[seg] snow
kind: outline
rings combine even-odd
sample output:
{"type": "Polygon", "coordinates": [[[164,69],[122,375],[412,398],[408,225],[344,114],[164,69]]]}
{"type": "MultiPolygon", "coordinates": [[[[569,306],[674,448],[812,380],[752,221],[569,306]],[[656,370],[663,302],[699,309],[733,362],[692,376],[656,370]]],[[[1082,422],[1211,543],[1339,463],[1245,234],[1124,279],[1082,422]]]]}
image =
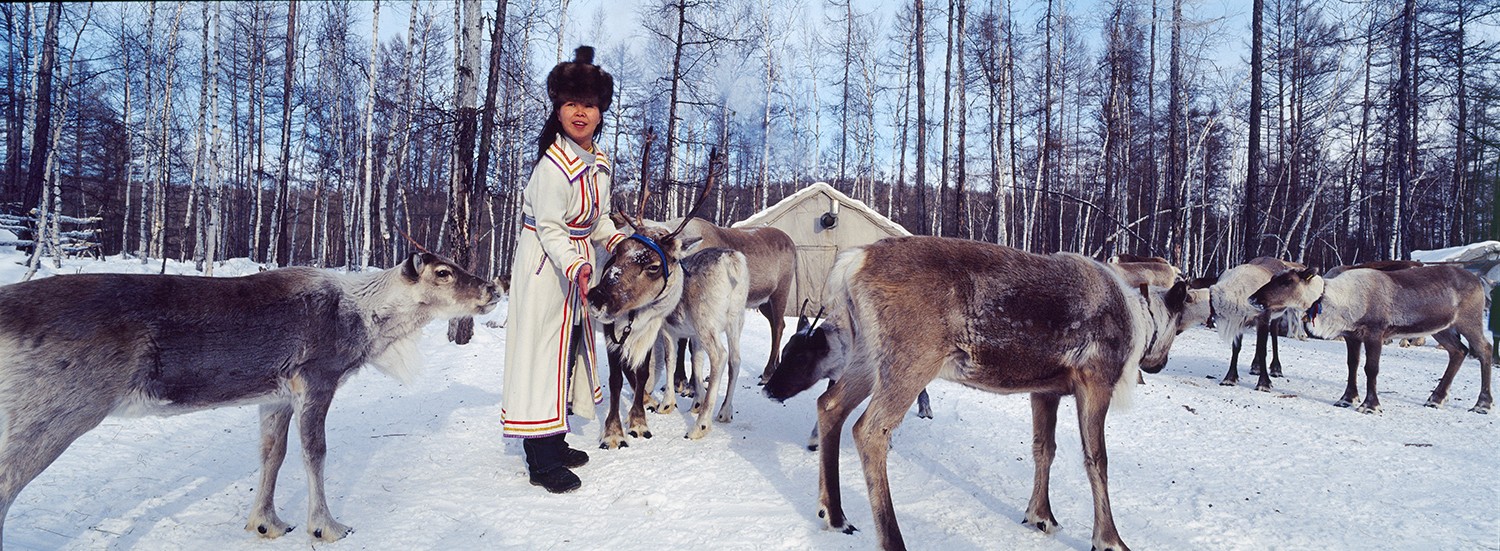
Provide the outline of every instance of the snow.
{"type": "Polygon", "coordinates": [[[1443,262],[1475,262],[1500,260],[1500,241],[1484,241],[1476,243],[1434,250],[1413,250],[1410,255],[1411,259],[1426,263],[1443,262]]]}
{"type": "MultiPolygon", "coordinates": [[[[112,418],[81,438],[19,495],[7,518],[4,543],[11,549],[149,549],[153,550],[388,549],[873,549],[876,542],[859,460],[845,429],[840,465],[845,511],[860,531],[850,535],[824,530],[817,516],[817,456],[804,448],[819,387],[780,405],[762,397],[755,384],[769,346],[769,331],[759,315],[747,312],[736,415],[698,442],[682,439],[691,422],[686,399],[672,415],[647,414],[655,437],[616,451],[596,450],[601,421],[576,421],[568,442],[590,452],[593,461],[577,471],[585,483],[573,494],[553,495],[527,483],[519,442],[501,437],[500,399],[505,339],[503,305],[477,323],[474,341],[462,347],[446,343],[443,323],[427,326],[421,345],[427,370],[406,387],[368,368],[343,386],[328,418],[327,489],[334,516],[357,531],[332,545],[313,541],[304,531],[308,489],[295,437],[277,487],[280,516],[300,528],[281,539],[265,541],[242,530],[259,478],[256,408],[232,407],[172,417],[112,418]]],[[[1447,358],[1438,348],[1386,348],[1382,360],[1382,414],[1364,415],[1330,405],[1342,391],[1345,373],[1342,343],[1282,341],[1286,374],[1269,393],[1218,385],[1229,350],[1208,329],[1193,328],[1178,338],[1168,368],[1137,389],[1131,408],[1111,412],[1107,431],[1112,505],[1122,538],[1135,549],[1500,549],[1500,416],[1469,413],[1478,389],[1476,362],[1467,359],[1443,409],[1422,407],[1447,358]]],[[[1082,465],[1074,404],[1063,400],[1051,497],[1062,531],[1050,537],[1019,524],[1031,490],[1030,411],[1026,397],[989,394],[939,381],[930,387],[936,419],[909,418],[894,434],[889,466],[894,503],[907,544],[918,549],[1088,549],[1091,532],[1091,496],[1082,465]]],[[[112,271],[154,274],[162,266],[118,259],[70,262],[41,274],[112,271]]],[[[0,252],[0,283],[19,280],[21,254],[0,252]]],[[[242,260],[215,268],[220,276],[253,273],[258,266],[242,260]]],[[[192,266],[168,262],[168,272],[189,274],[192,266]]]]}

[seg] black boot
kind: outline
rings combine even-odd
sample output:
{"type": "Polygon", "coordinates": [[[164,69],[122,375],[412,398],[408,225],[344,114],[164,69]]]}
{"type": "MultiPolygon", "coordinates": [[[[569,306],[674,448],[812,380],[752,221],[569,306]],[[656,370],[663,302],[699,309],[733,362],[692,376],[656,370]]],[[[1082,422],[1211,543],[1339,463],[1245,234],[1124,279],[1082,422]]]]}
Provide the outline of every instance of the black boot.
{"type": "Polygon", "coordinates": [[[586,452],[569,447],[565,447],[561,454],[561,462],[564,467],[571,469],[575,469],[586,465],[589,461],[589,457],[586,452]]]}
{"type": "Polygon", "coordinates": [[[567,468],[562,466],[557,466],[552,469],[541,472],[532,471],[530,475],[530,483],[535,486],[540,486],[552,493],[558,494],[570,492],[577,489],[581,486],[581,480],[567,468]]]}
{"type": "Polygon", "coordinates": [[[581,484],[579,478],[570,471],[564,461],[566,446],[562,433],[541,438],[527,439],[522,443],[530,475],[530,482],[534,485],[541,486],[551,493],[564,493],[577,489],[581,484]]]}

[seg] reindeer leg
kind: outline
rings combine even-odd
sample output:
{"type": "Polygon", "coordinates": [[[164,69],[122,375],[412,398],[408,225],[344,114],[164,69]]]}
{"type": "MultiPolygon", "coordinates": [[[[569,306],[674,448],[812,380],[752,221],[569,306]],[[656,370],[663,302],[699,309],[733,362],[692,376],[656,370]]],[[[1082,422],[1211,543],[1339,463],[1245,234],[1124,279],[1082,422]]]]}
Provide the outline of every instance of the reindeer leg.
{"type": "MultiPolygon", "coordinates": [[[[907,411],[925,385],[921,375],[913,370],[904,370],[905,379],[883,377],[865,412],[854,425],[853,437],[861,459],[880,546],[885,551],[905,550],[890,495],[887,465],[887,458],[893,431],[901,424],[907,411]]],[[[905,366],[891,366],[889,372],[902,373],[905,366]]]]}
{"type": "Polygon", "coordinates": [[[1279,354],[1278,337],[1274,331],[1270,331],[1269,335],[1271,350],[1270,377],[1284,378],[1282,365],[1279,359],[1279,354]]]}
{"type": "Polygon", "coordinates": [[[705,391],[700,392],[695,399],[695,410],[697,414],[695,425],[684,437],[695,440],[705,437],[712,430],[709,420],[713,410],[713,402],[717,395],[717,391],[723,375],[726,353],[723,345],[717,339],[717,335],[709,334],[694,340],[694,372],[698,371],[700,357],[698,349],[705,349],[708,362],[709,380],[705,391]]]}
{"type": "MultiPolygon", "coordinates": [[[[664,335],[658,342],[658,347],[661,351],[664,361],[664,370],[665,383],[662,400],[658,403],[653,411],[659,414],[667,414],[676,410],[676,401],[678,394],[675,387],[678,383],[675,369],[670,368],[680,357],[678,347],[674,346],[673,339],[664,335]]],[[[656,388],[653,383],[652,388],[656,388]]]]}
{"type": "Polygon", "coordinates": [[[1074,393],[1077,402],[1084,461],[1094,499],[1094,524],[1092,546],[1093,550],[1128,551],[1127,547],[1120,538],[1112,516],[1108,491],[1107,454],[1104,431],[1105,422],[1112,391],[1111,385],[1093,384],[1085,382],[1083,388],[1074,393]]]}
{"type": "Polygon", "coordinates": [[[15,391],[13,402],[0,412],[0,421],[4,421],[3,436],[0,440],[0,535],[3,535],[3,522],[9,508],[23,488],[58,458],[68,446],[80,436],[98,425],[108,414],[109,397],[96,395],[87,396],[67,395],[56,392],[63,387],[79,388],[74,385],[59,385],[58,390],[33,388],[25,391],[12,387],[7,391],[15,391]]]}
{"type": "Polygon", "coordinates": [[[758,383],[761,387],[767,384],[779,365],[779,350],[782,336],[785,326],[785,320],[782,315],[784,304],[778,305],[776,300],[772,300],[760,306],[759,310],[770,324],[771,338],[772,344],[768,361],[758,383]]]}
{"type": "Polygon", "coordinates": [[[1377,382],[1382,342],[1378,336],[1371,336],[1364,341],[1365,351],[1366,397],[1364,401],[1356,410],[1361,413],[1377,413],[1381,411],[1377,393],[1377,382]]]}
{"type": "Polygon", "coordinates": [[[929,395],[925,387],[922,392],[918,395],[917,401],[918,409],[918,417],[920,418],[933,419],[933,413],[931,408],[929,395]]]}
{"type": "MultiPolygon", "coordinates": [[[[644,382],[639,384],[633,379],[627,376],[627,382],[634,388],[636,393],[644,393],[642,401],[644,408],[648,411],[656,412],[660,404],[655,397],[656,385],[659,373],[666,370],[662,361],[654,361],[646,365],[644,382]]],[[[664,349],[659,345],[662,341],[658,339],[658,345],[653,348],[654,355],[652,360],[659,360],[665,356],[664,349]]]]}
{"type": "Polygon", "coordinates": [[[1052,394],[1032,393],[1031,398],[1031,407],[1033,415],[1033,454],[1035,470],[1033,490],[1023,523],[1049,534],[1056,532],[1060,527],[1051,511],[1049,494],[1050,478],[1050,468],[1054,458],[1056,449],[1055,434],[1060,395],[1052,394]]]}
{"type": "Polygon", "coordinates": [[[1221,386],[1232,386],[1237,384],[1238,380],[1237,364],[1242,342],[1242,335],[1237,335],[1232,339],[1231,346],[1231,356],[1228,370],[1220,383],[1221,386]]]}
{"type": "Polygon", "coordinates": [[[634,387],[638,389],[633,399],[629,415],[629,429],[627,434],[632,437],[649,439],[653,436],[648,427],[645,412],[645,403],[650,387],[646,382],[652,369],[652,363],[648,362],[643,366],[639,366],[627,370],[625,375],[634,387]]]}
{"type": "Polygon", "coordinates": [[[1427,407],[1438,408],[1446,401],[1450,386],[1461,366],[1465,356],[1465,349],[1459,341],[1458,333],[1450,328],[1432,335],[1434,339],[1448,351],[1449,359],[1447,367],[1438,384],[1425,404],[1427,407]]]}
{"type": "Polygon", "coordinates": [[[289,424],[293,414],[291,402],[262,404],[259,408],[261,421],[261,448],[262,464],[260,485],[245,529],[266,538],[275,538],[291,532],[295,527],[282,521],[275,511],[274,496],[279,471],[286,455],[289,424]]]}
{"type": "Polygon", "coordinates": [[[1476,327],[1470,330],[1464,330],[1464,337],[1471,344],[1470,348],[1480,362],[1481,390],[1474,406],[1470,411],[1483,414],[1488,413],[1493,404],[1491,392],[1491,378],[1495,352],[1492,344],[1486,341],[1484,331],[1476,327]]]}
{"type": "Polygon", "coordinates": [[[740,362],[740,337],[743,327],[743,315],[737,311],[731,313],[725,333],[727,348],[727,364],[728,368],[726,394],[725,399],[715,420],[721,423],[731,423],[734,411],[732,401],[737,385],[740,362]]]}
{"type": "Polygon", "coordinates": [[[1347,352],[1347,361],[1348,375],[1346,389],[1342,397],[1333,404],[1337,407],[1350,407],[1359,396],[1359,392],[1357,384],[1357,377],[1359,366],[1360,351],[1362,343],[1351,336],[1346,336],[1345,341],[1347,352]]]}
{"type": "MultiPolygon", "coordinates": [[[[676,339],[677,353],[674,372],[677,382],[677,386],[676,390],[680,396],[687,397],[695,397],[695,393],[700,390],[696,384],[692,385],[687,384],[689,380],[686,372],[685,363],[690,356],[689,349],[689,339],[676,339]]],[[[696,379],[699,375],[695,372],[692,376],[696,379]]],[[[691,352],[696,355],[696,348],[691,352]]]]}
{"type": "Polygon", "coordinates": [[[873,383],[872,374],[868,372],[850,373],[831,383],[817,401],[818,415],[814,433],[821,442],[816,448],[819,453],[819,518],[824,519],[828,528],[851,534],[857,529],[848,523],[842,508],[839,481],[839,446],[843,425],[852,411],[870,395],[873,383]]]}
{"type": "Polygon", "coordinates": [[[316,539],[329,542],[341,539],[353,532],[352,528],[336,521],[332,516],[327,504],[324,480],[324,462],[326,453],[325,421],[336,384],[336,380],[325,383],[305,380],[306,389],[295,403],[298,426],[308,478],[309,492],[308,498],[309,510],[307,531],[316,539]]]}
{"type": "Polygon", "coordinates": [[[1480,370],[1481,388],[1474,407],[1470,411],[1483,414],[1488,413],[1493,404],[1491,393],[1491,379],[1495,350],[1493,346],[1485,337],[1484,330],[1476,322],[1474,325],[1458,329],[1469,345],[1468,349],[1480,363],[1480,370]]]}
{"type": "Polygon", "coordinates": [[[1251,373],[1259,376],[1256,388],[1257,391],[1269,392],[1271,388],[1270,371],[1265,368],[1266,356],[1266,343],[1270,338],[1270,331],[1269,322],[1257,322],[1256,352],[1252,362],[1251,373]]]}
{"type": "MultiPolygon", "coordinates": [[[[621,390],[623,383],[624,359],[616,348],[612,346],[607,348],[607,355],[610,373],[609,382],[609,405],[600,440],[600,449],[618,449],[629,445],[624,435],[619,415],[621,390]]],[[[646,363],[650,365],[649,353],[646,363]]]]}

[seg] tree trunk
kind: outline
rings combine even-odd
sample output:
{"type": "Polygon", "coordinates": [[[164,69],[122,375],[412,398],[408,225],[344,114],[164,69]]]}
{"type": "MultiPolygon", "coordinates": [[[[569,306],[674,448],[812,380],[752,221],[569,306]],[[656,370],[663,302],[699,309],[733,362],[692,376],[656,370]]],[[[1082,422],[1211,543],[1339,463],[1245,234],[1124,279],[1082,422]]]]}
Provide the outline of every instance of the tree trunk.
{"type": "MultiPolygon", "coordinates": [[[[217,257],[222,219],[222,209],[221,184],[218,180],[220,173],[219,163],[221,146],[219,120],[216,108],[212,119],[206,185],[209,195],[206,202],[208,211],[207,224],[204,232],[205,240],[202,271],[207,276],[213,276],[214,263],[217,257]]],[[[214,66],[209,89],[209,104],[218,107],[218,75],[220,74],[221,58],[219,43],[223,36],[221,24],[221,15],[222,4],[215,2],[212,26],[215,30],[212,52],[214,66]]]]}
{"type": "Polygon", "coordinates": [[[957,70],[957,102],[960,113],[958,118],[956,162],[954,180],[954,196],[951,215],[955,219],[951,225],[953,236],[974,238],[969,222],[966,197],[967,189],[966,157],[968,109],[966,93],[967,83],[965,42],[967,6],[965,0],[957,0],[957,14],[955,43],[957,70]]]}
{"type": "Polygon", "coordinates": [[[373,184],[374,146],[373,111],[376,98],[377,65],[379,46],[378,24],[379,20],[380,0],[375,0],[373,4],[372,27],[372,44],[368,69],[368,89],[364,110],[364,142],[362,187],[358,203],[352,216],[359,232],[357,268],[361,270],[368,268],[371,254],[372,238],[371,224],[373,184]]]}
{"type": "Polygon", "coordinates": [[[1185,150],[1183,99],[1183,74],[1181,58],[1182,0],[1172,0],[1172,16],[1173,20],[1170,38],[1169,64],[1168,115],[1169,119],[1167,143],[1167,191],[1170,195],[1169,207],[1170,211],[1169,226],[1164,244],[1169,248],[1162,252],[1175,264],[1182,266],[1181,243],[1185,234],[1185,219],[1182,211],[1185,206],[1186,187],[1185,174],[1185,150]]]}
{"type": "Polygon", "coordinates": [[[916,133],[914,179],[914,187],[917,194],[916,212],[918,221],[914,233],[921,235],[930,235],[930,231],[926,192],[925,168],[926,158],[926,128],[927,120],[925,108],[926,85],[925,44],[924,28],[925,24],[925,10],[923,0],[914,0],[915,29],[913,47],[916,69],[917,126],[916,133]]]}
{"type": "MultiPolygon", "coordinates": [[[[476,172],[474,165],[474,151],[478,113],[476,105],[478,92],[477,72],[479,68],[482,25],[479,0],[459,0],[463,13],[462,21],[454,21],[462,36],[462,46],[456,71],[455,92],[456,131],[451,188],[451,211],[449,215],[449,252],[456,263],[471,271],[474,267],[472,234],[475,221],[476,172]]],[[[469,343],[473,333],[473,318],[467,316],[449,320],[448,340],[460,345],[469,343]]]]}
{"type": "Polygon", "coordinates": [[[496,0],[494,23],[491,36],[485,97],[481,115],[478,154],[476,165],[474,190],[483,194],[485,210],[489,212],[491,219],[491,226],[487,234],[491,243],[488,269],[484,271],[487,276],[492,276],[496,273],[499,262],[493,253],[499,233],[493,222],[493,209],[491,205],[494,194],[489,193],[487,179],[495,128],[496,108],[504,40],[504,31],[507,8],[507,0],[496,0]]]}
{"type": "MultiPolygon", "coordinates": [[[[52,77],[56,62],[56,52],[58,40],[57,30],[61,9],[61,2],[53,2],[48,5],[48,9],[39,64],[36,74],[35,114],[32,137],[32,146],[27,180],[22,201],[22,209],[36,208],[43,213],[47,210],[40,202],[44,192],[46,163],[51,144],[52,106],[52,77]]],[[[40,218],[37,223],[38,236],[42,222],[40,218]]],[[[42,248],[39,239],[35,247],[42,248]]]]}
{"type": "Polygon", "coordinates": [[[277,190],[273,208],[270,245],[271,251],[267,260],[273,260],[277,266],[288,266],[291,261],[291,244],[289,240],[289,218],[287,204],[289,191],[292,106],[292,93],[295,70],[297,0],[290,0],[287,17],[283,98],[283,114],[280,149],[281,156],[280,171],[276,182],[277,190]]]}
{"type": "Polygon", "coordinates": [[[1258,197],[1261,166],[1261,121],[1263,89],[1262,81],[1263,63],[1263,22],[1264,0],[1254,0],[1252,11],[1251,92],[1250,90],[1247,170],[1241,216],[1243,234],[1241,248],[1242,254],[1241,263],[1260,256],[1260,241],[1257,217],[1261,216],[1258,197]]]}

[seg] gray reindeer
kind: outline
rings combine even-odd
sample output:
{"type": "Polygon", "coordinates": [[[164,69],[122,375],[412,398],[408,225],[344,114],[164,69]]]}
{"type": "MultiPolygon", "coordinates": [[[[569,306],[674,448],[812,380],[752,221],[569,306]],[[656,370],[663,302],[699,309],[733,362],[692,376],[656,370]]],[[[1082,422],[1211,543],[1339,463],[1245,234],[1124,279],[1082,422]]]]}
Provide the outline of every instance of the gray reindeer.
{"type": "Polygon", "coordinates": [[[294,529],[278,517],[273,506],[277,475],[285,456],[290,422],[296,416],[309,484],[308,533],[318,540],[337,541],[353,530],[332,518],[324,493],[325,421],[336,388],[365,363],[403,381],[412,378],[417,366],[415,344],[422,328],[434,319],[485,314],[499,301],[495,286],[467,272],[449,260],[427,252],[415,254],[395,268],[369,274],[346,275],[310,268],[283,268],[235,278],[126,274],[63,275],[0,287],[0,491],[0,524],[18,493],[79,437],[110,415],[176,414],[230,405],[261,404],[261,480],[246,529],[270,539],[294,529]]]}
{"type": "Polygon", "coordinates": [[[1449,364],[1425,405],[1438,408],[1447,398],[1448,390],[1467,353],[1480,361],[1481,391],[1471,412],[1487,413],[1492,406],[1491,385],[1492,350],[1484,334],[1483,322],[1487,288],[1478,276],[1452,265],[1435,265],[1386,271],[1381,269],[1348,269],[1335,277],[1323,278],[1312,268],[1282,274],[1272,279],[1250,297],[1251,304],[1270,313],[1301,312],[1308,332],[1318,338],[1344,337],[1348,353],[1348,377],[1345,393],[1334,405],[1348,408],[1360,396],[1356,380],[1362,347],[1365,354],[1366,398],[1355,410],[1366,414],[1381,411],[1376,387],[1383,341],[1431,334],[1449,353],[1449,364]]]}

